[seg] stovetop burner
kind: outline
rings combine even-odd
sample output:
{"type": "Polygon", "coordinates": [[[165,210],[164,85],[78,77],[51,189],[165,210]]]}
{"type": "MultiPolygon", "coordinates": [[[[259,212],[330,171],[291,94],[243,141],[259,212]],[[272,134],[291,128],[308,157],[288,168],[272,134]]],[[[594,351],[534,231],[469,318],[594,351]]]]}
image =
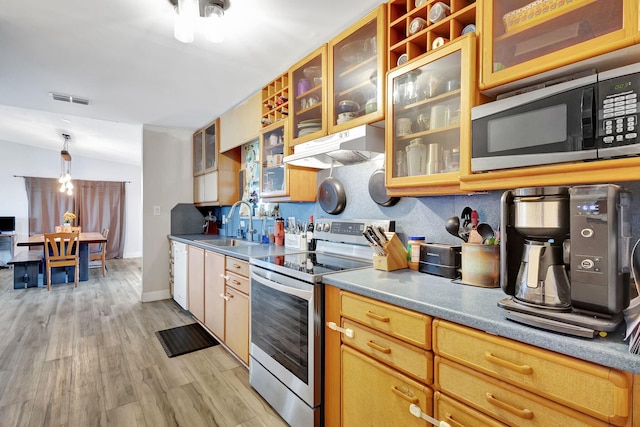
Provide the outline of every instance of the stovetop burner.
{"type": "Polygon", "coordinates": [[[361,268],[370,267],[372,262],[363,260],[359,260],[326,253],[316,252],[305,252],[299,253],[264,257],[260,257],[258,263],[262,264],[266,263],[275,266],[279,266],[291,270],[305,273],[313,275],[318,275],[347,270],[361,268]]]}

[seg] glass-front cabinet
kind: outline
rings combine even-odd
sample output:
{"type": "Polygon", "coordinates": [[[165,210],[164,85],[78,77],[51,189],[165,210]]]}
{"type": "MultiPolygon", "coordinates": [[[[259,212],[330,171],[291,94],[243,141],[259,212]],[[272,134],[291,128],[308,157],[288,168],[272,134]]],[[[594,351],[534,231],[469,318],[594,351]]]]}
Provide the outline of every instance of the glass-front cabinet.
{"type": "Polygon", "coordinates": [[[384,81],[386,58],[385,40],[386,8],[383,4],[367,15],[329,43],[329,81],[330,95],[328,101],[328,108],[329,134],[363,124],[378,121],[384,119],[384,81]]]}
{"type": "Polygon", "coordinates": [[[471,109],[479,100],[476,82],[476,34],[468,34],[419,59],[388,73],[387,91],[386,162],[386,186],[389,195],[403,195],[446,194],[460,192],[459,178],[470,173],[471,109]]]}
{"type": "Polygon", "coordinates": [[[491,88],[628,46],[632,45],[638,33],[638,0],[489,0],[484,2],[482,45],[483,56],[481,90],[491,88]]]}
{"type": "Polygon", "coordinates": [[[289,99],[290,122],[291,144],[294,145],[327,135],[327,94],[327,82],[325,77],[327,68],[327,45],[325,44],[291,67],[289,73],[289,96],[293,96],[293,102],[289,99]]]}
{"type": "Polygon", "coordinates": [[[218,118],[204,128],[194,133],[193,140],[193,172],[194,176],[199,175],[213,171],[217,169],[217,163],[218,135],[217,130],[219,122],[218,118]]]}
{"type": "Polygon", "coordinates": [[[286,120],[263,128],[260,135],[261,168],[260,187],[260,197],[267,197],[280,196],[286,193],[286,182],[285,165],[282,160],[285,155],[285,144],[286,120]]]}
{"type": "Polygon", "coordinates": [[[316,170],[294,167],[283,162],[284,156],[293,154],[289,136],[288,119],[283,119],[262,129],[260,133],[260,196],[265,202],[286,201],[315,201],[316,193],[316,170]]]}

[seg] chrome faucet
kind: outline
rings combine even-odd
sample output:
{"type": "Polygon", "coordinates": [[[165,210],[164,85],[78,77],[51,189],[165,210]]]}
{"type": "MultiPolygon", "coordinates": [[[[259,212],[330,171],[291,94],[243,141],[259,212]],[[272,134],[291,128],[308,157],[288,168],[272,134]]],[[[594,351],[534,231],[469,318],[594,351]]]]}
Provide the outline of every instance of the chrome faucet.
{"type": "Polygon", "coordinates": [[[228,220],[227,224],[232,221],[234,210],[239,204],[245,204],[249,209],[249,227],[247,235],[247,241],[253,241],[253,235],[257,231],[253,228],[252,215],[252,210],[253,208],[250,203],[244,200],[239,200],[232,205],[228,214],[227,219],[228,220]]]}

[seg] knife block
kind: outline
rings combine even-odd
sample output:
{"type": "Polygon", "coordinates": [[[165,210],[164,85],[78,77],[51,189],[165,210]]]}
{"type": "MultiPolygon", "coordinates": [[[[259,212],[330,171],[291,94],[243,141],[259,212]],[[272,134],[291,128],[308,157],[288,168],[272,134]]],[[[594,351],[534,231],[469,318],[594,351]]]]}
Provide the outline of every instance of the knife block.
{"type": "Polygon", "coordinates": [[[386,271],[392,271],[407,268],[408,266],[408,252],[396,234],[388,232],[384,234],[387,236],[388,242],[383,247],[386,253],[384,256],[375,254],[373,256],[373,267],[376,269],[386,271]]]}

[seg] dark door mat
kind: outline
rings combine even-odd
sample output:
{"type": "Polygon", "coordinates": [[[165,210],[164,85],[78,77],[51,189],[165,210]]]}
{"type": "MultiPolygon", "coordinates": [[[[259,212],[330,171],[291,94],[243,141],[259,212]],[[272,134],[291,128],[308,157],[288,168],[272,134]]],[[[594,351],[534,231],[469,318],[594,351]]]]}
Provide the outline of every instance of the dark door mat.
{"type": "Polygon", "coordinates": [[[195,351],[214,346],[220,343],[214,338],[198,323],[182,326],[155,332],[156,335],[169,358],[189,353],[195,351]]]}

